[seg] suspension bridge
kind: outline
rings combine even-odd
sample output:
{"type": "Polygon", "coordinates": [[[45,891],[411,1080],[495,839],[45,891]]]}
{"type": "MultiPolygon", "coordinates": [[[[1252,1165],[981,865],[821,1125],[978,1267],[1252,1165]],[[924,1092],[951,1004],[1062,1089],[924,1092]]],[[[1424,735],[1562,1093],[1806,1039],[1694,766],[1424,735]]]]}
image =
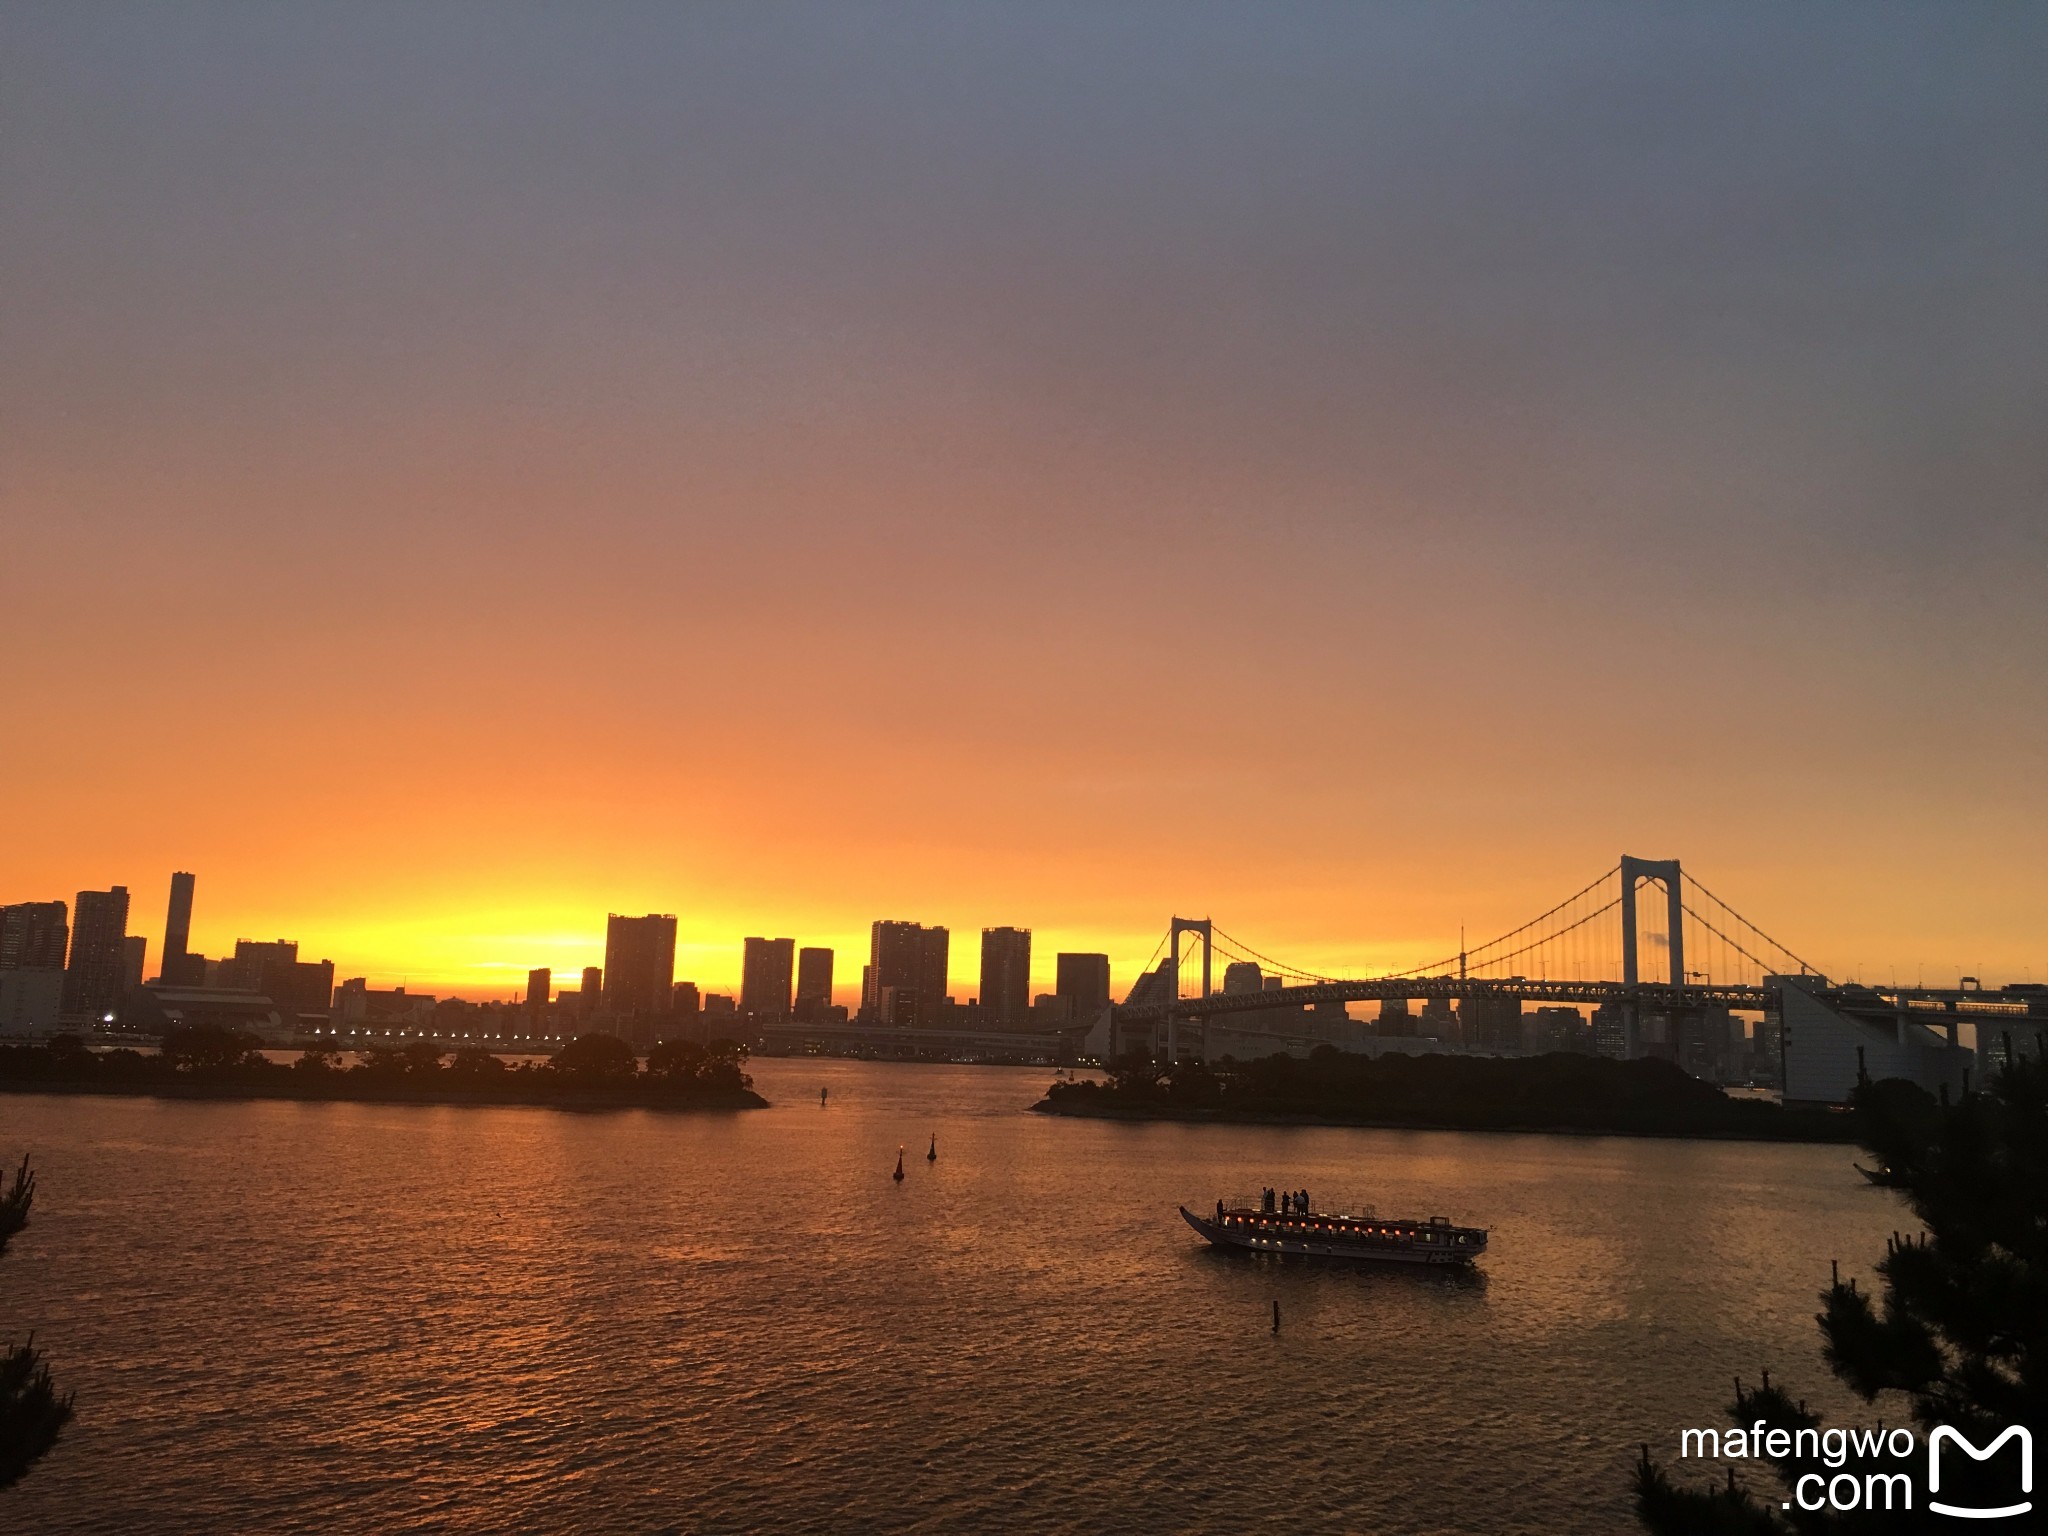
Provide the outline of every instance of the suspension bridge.
{"type": "Polygon", "coordinates": [[[1488,941],[1401,971],[1361,977],[1334,977],[1296,968],[1233,938],[1209,920],[1174,917],[1151,962],[1124,1002],[1110,1009],[1110,1055],[1136,1049],[1178,1061],[1190,1046],[1206,1060],[1211,1021],[1243,1036],[1291,1034],[1261,1022],[1283,1011],[1369,1001],[1518,1002],[1608,1009],[1629,1039],[1648,1020],[1671,1023],[1742,1010],[1778,1014],[1788,986],[1842,1015],[1894,1028],[1903,1046],[1907,1022],[1938,1031],[1955,1047],[1959,1022],[2038,1018],[2048,1013],[2048,997],[2024,997],[1959,988],[1837,986],[1800,956],[1683,871],[1680,862],[1623,855],[1617,865],[1541,914],[1488,941]],[[1224,960],[1224,986],[1215,986],[1218,958],[1224,960]]]}

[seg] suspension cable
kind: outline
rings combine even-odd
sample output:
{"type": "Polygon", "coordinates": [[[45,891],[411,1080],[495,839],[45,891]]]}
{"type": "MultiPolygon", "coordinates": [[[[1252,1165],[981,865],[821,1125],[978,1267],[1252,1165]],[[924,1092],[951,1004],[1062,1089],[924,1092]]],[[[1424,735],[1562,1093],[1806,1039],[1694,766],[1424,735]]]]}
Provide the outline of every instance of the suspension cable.
{"type": "MultiPolygon", "coordinates": [[[[1538,927],[1598,889],[1620,871],[1617,865],[1545,912],[1483,944],[1443,958],[1403,970],[1387,970],[1360,980],[1383,980],[1431,976],[1463,961],[1468,970],[1490,970],[1588,929],[1593,922],[1622,906],[1621,895],[1550,933],[1505,953],[1493,953],[1507,942],[1538,927]]],[[[1224,951],[1226,959],[1258,963],[1263,973],[1312,984],[1325,984],[1350,979],[1299,969],[1256,949],[1211,924],[1210,942],[1224,951]]],[[[1817,968],[1734,909],[1702,882],[1688,875],[1689,882],[1730,917],[1801,966],[1803,972],[1817,974],[1817,968]]],[[[1775,968],[1683,901],[1680,908],[1709,932],[1766,974],[1775,968]]],[[[1588,970],[1604,968],[1606,961],[1590,953],[1573,960],[1574,969],[1582,962],[1588,970]]],[[[1163,936],[1153,955],[1154,961],[1168,940],[1163,936]]],[[[1572,947],[1584,947],[1583,939],[1572,947]]]]}
{"type": "Polygon", "coordinates": [[[1468,957],[1481,954],[1538,925],[1596,889],[1619,871],[1618,864],[1566,899],[1547,911],[1485,944],[1465,951],[1468,957]]]}
{"type": "Polygon", "coordinates": [[[1171,933],[1170,928],[1167,934],[1163,934],[1157,943],[1152,954],[1141,968],[1140,973],[1141,978],[1152,973],[1161,951],[1165,948],[1171,933]]]}
{"type": "Polygon", "coordinates": [[[1328,982],[1341,979],[1297,969],[1262,953],[1211,925],[1212,936],[1221,939],[1242,958],[1250,959],[1272,968],[1276,974],[1301,977],[1314,982],[1328,982]]]}
{"type": "MultiPolygon", "coordinates": [[[[1800,965],[1803,973],[1820,974],[1819,969],[1749,920],[1708,888],[1695,877],[1688,874],[1685,879],[1746,927],[1800,965]]],[[[1759,965],[1765,964],[1760,960],[1756,960],[1759,965]]]]}
{"type": "Polygon", "coordinates": [[[1523,955],[1542,948],[1547,943],[1589,923],[1620,905],[1622,899],[1618,896],[1606,905],[1590,913],[1554,934],[1533,942],[1507,954],[1489,959],[1483,963],[1489,967],[1496,966],[1523,955]]]}
{"type": "MultiPolygon", "coordinates": [[[[1682,910],[1693,918],[1726,943],[1759,967],[1768,974],[1772,969],[1769,963],[1754,955],[1689,906],[1681,903],[1682,910]]],[[[1789,956],[1791,951],[1784,951],[1789,956]]]]}

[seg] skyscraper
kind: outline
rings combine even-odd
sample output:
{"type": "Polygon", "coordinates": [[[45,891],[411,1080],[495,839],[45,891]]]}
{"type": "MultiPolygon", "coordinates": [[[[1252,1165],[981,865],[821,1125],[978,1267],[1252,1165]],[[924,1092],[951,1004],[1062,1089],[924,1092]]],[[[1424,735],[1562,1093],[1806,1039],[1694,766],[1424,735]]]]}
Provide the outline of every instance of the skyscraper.
{"type": "Polygon", "coordinates": [[[823,1017],[831,1008],[834,964],[834,952],[830,948],[806,947],[798,951],[795,998],[795,1014],[800,1019],[810,1020],[823,1017]]]}
{"type": "Polygon", "coordinates": [[[544,1015],[552,999],[552,977],[551,968],[544,967],[529,970],[525,998],[527,1009],[537,1019],[544,1015]]]}
{"type": "Polygon", "coordinates": [[[862,1016],[882,1024],[905,1025],[916,1022],[916,988],[922,961],[922,928],[918,923],[892,920],[877,920],[872,924],[870,961],[863,974],[862,1016]]]}
{"type": "MultiPolygon", "coordinates": [[[[294,940],[253,941],[238,938],[233,956],[218,963],[218,985],[267,996],[285,1017],[303,1013],[325,1013],[331,1008],[334,986],[332,960],[303,961],[298,958],[299,944],[294,940]]],[[[206,964],[201,956],[187,955],[184,970],[193,973],[206,964]]],[[[200,984],[177,982],[168,974],[161,979],[176,984],[200,984]]]]}
{"type": "Polygon", "coordinates": [[[758,1019],[783,1019],[790,1014],[794,942],[792,938],[747,937],[744,941],[741,1010],[758,1019]]]}
{"type": "Polygon", "coordinates": [[[1002,1028],[1021,1028],[1028,1020],[1031,931],[1000,926],[981,930],[980,1006],[984,1024],[1002,1028]]]}
{"type": "Polygon", "coordinates": [[[144,935],[125,935],[123,942],[123,959],[122,992],[124,996],[142,985],[146,964],[147,942],[144,935]]]}
{"type": "Polygon", "coordinates": [[[66,903],[57,901],[0,906],[0,1035],[48,1032],[58,1027],[62,1009],[65,961],[69,934],[66,903]]]}
{"type": "Polygon", "coordinates": [[[174,872],[172,876],[162,950],[158,969],[160,980],[171,985],[188,985],[203,981],[203,972],[196,980],[189,976],[189,950],[190,928],[194,900],[195,876],[188,872],[174,872]]]}
{"type": "Polygon", "coordinates": [[[1389,998],[1381,1002],[1375,1033],[1380,1037],[1395,1038],[1405,1038],[1414,1037],[1416,1033],[1416,1021],[1410,1010],[1410,1000],[1405,998],[1389,998]]]}
{"type": "Polygon", "coordinates": [[[1418,1032],[1420,1036],[1464,1044],[1453,1002],[1448,997],[1438,996],[1423,1000],[1418,1023],[1418,1032]]]}
{"type": "Polygon", "coordinates": [[[862,1014],[873,1021],[899,1025],[937,1024],[944,1006],[950,937],[945,927],[924,927],[914,922],[879,920],[871,928],[871,960],[864,974],[862,1014]]]}
{"type": "Polygon", "coordinates": [[[0,908],[0,969],[62,970],[65,966],[69,937],[66,904],[60,901],[11,904],[0,908]]]}
{"type": "Polygon", "coordinates": [[[936,1026],[943,1022],[943,1012],[948,1002],[949,932],[945,927],[930,926],[923,929],[918,984],[918,1003],[917,1022],[924,1026],[936,1026]]]}
{"type": "Polygon", "coordinates": [[[603,973],[605,1010],[615,1018],[626,1020],[650,1018],[666,1012],[672,1000],[677,921],[673,915],[624,916],[613,914],[609,916],[603,973]]]}
{"type": "Polygon", "coordinates": [[[1228,964],[1225,969],[1222,989],[1227,994],[1233,994],[1263,991],[1265,980],[1262,968],[1256,961],[1236,961],[1228,964]]]}
{"type": "Polygon", "coordinates": [[[1111,977],[1109,956],[1097,953],[1059,953],[1056,958],[1056,995],[1067,1002],[1067,1017],[1076,1021],[1094,1021],[1111,1002],[1111,977]]]}
{"type": "Polygon", "coordinates": [[[233,957],[223,965],[225,985],[241,990],[262,993],[281,1005],[289,1005],[292,989],[291,968],[297,965],[298,943],[293,940],[256,941],[237,939],[233,957]]]}
{"type": "Polygon", "coordinates": [[[317,961],[297,961],[292,969],[292,1006],[299,1012],[327,1013],[331,1010],[334,988],[334,965],[330,958],[317,961]]]}
{"type": "Polygon", "coordinates": [[[1476,995],[1464,999],[1459,1008],[1459,1019],[1465,1050],[1494,1054],[1517,1051],[1521,1048],[1521,1026],[1522,1004],[1520,997],[1504,995],[1476,995]]]}
{"type": "Polygon", "coordinates": [[[586,1021],[593,1018],[603,1002],[602,971],[600,967],[589,966],[582,969],[579,995],[577,1004],[579,1016],[586,1021]]]}
{"type": "Polygon", "coordinates": [[[96,1021],[112,1011],[121,999],[129,893],[123,885],[104,891],[82,891],[77,894],[73,932],[63,991],[63,1013],[72,1019],[96,1021]]]}

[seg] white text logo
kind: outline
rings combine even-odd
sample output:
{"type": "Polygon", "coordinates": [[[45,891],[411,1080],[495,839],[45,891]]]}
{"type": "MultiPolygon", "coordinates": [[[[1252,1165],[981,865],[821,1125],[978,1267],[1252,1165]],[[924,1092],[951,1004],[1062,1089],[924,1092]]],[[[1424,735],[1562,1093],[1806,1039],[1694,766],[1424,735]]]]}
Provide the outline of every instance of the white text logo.
{"type": "MultiPolygon", "coordinates": [[[[1987,1447],[1981,1450],[1955,1429],[1944,1425],[1936,1428],[1928,1438],[1929,1494],[1938,1493],[1940,1486],[1940,1449],[1945,1439],[1953,1441],[1974,1460],[1985,1461],[2016,1436],[2021,1444],[2020,1492],[2031,1495],[2033,1462],[2031,1432],[2023,1426],[2011,1426],[1987,1447]]],[[[1976,1519],[2000,1518],[2027,1513],[2032,1507],[2030,1500],[1996,1508],[1983,1508],[1954,1506],[1930,1499],[1929,1509],[1945,1515],[1976,1519]]]]}

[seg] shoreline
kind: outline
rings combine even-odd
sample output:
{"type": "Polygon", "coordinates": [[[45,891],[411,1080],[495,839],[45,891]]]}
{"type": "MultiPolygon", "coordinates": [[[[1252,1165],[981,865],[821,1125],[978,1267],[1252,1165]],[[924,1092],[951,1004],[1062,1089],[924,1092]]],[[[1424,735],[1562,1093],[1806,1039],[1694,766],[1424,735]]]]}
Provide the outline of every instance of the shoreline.
{"type": "Polygon", "coordinates": [[[766,1109],[770,1102],[749,1088],[690,1094],[636,1088],[536,1090],[510,1085],[458,1089],[448,1085],[279,1083],[271,1085],[213,1082],[0,1079],[0,1093],[228,1101],[268,1100],[325,1103],[355,1103],[469,1107],[533,1107],[581,1110],[604,1109],[653,1109],[685,1112],[766,1109]]]}
{"type": "Polygon", "coordinates": [[[1428,1120],[1401,1120],[1321,1114],[1300,1111],[1208,1110],[1110,1104],[1081,1105],[1044,1098],[1031,1106],[1029,1112],[1073,1118],[1141,1123],[1322,1127],[1492,1134],[1621,1137],[1660,1140],[1698,1140],[1853,1146],[1858,1145],[1846,1115],[1840,1135],[1756,1132],[1735,1128],[1689,1128],[1664,1131],[1640,1128],[1529,1124],[1478,1124],[1428,1120]]]}

